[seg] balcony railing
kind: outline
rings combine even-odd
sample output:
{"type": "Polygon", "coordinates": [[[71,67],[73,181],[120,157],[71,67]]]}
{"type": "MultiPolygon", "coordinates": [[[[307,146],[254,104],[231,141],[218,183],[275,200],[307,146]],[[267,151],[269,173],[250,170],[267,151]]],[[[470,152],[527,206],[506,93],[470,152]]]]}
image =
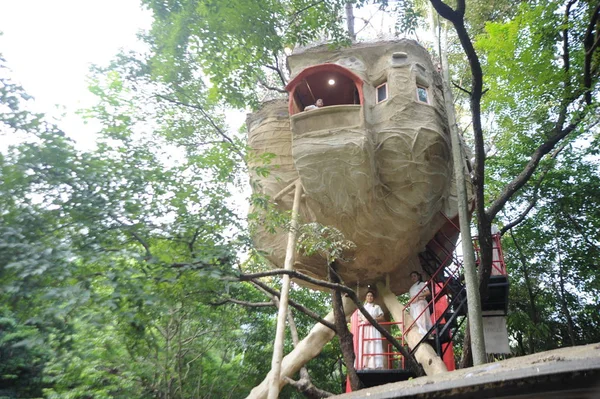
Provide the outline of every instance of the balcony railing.
{"type": "Polygon", "coordinates": [[[364,125],[364,120],[361,105],[349,104],[336,105],[328,106],[298,113],[290,116],[291,125],[291,129],[294,135],[300,135],[312,132],[326,130],[336,130],[342,128],[358,128],[364,125]]]}

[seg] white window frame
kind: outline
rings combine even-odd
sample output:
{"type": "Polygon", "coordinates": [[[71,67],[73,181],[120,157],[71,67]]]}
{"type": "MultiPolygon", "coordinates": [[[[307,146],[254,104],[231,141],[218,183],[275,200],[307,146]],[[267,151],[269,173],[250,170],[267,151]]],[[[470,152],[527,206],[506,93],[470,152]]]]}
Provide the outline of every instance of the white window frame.
{"type": "Polygon", "coordinates": [[[388,83],[387,81],[377,86],[376,89],[375,93],[376,99],[376,104],[378,104],[388,100],[389,98],[389,89],[387,82],[388,83]],[[385,87],[385,97],[383,100],[379,101],[379,95],[378,97],[379,88],[383,87],[384,85],[385,87]]]}

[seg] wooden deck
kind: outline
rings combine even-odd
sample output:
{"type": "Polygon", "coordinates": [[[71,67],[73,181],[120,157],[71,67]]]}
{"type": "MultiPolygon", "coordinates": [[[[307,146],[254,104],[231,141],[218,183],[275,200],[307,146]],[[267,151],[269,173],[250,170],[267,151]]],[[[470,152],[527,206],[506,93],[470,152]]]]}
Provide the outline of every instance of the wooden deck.
{"type": "Polygon", "coordinates": [[[536,398],[552,399],[559,398],[586,398],[593,399],[600,398],[600,343],[590,345],[564,348],[506,360],[451,372],[431,377],[427,376],[397,383],[393,383],[336,396],[333,398],[346,399],[366,398],[373,399],[414,398],[509,398],[529,399],[536,398]]]}

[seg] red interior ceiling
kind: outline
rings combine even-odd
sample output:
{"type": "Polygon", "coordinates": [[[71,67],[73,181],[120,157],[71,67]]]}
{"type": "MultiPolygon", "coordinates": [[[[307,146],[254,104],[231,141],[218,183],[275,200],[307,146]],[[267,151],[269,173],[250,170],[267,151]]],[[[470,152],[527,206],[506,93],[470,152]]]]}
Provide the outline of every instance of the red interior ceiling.
{"type": "Polygon", "coordinates": [[[321,98],[324,102],[324,106],[346,104],[363,104],[363,83],[362,79],[347,69],[335,64],[319,64],[305,69],[291,81],[287,84],[286,89],[290,94],[289,111],[291,115],[302,110],[307,106],[315,103],[317,99],[321,98]],[[328,83],[332,79],[336,82],[332,86],[328,83]]]}

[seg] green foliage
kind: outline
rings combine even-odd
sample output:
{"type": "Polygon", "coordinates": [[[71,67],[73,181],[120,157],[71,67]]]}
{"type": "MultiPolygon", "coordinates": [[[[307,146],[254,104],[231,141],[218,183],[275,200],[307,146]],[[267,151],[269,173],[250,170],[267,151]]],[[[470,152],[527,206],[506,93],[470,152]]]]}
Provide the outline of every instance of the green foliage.
{"type": "Polygon", "coordinates": [[[11,312],[4,308],[0,314],[0,397],[37,397],[41,396],[44,385],[42,380],[44,364],[48,359],[50,353],[39,339],[40,331],[30,323],[20,323],[11,312]]]}
{"type": "Polygon", "coordinates": [[[486,198],[496,199],[511,180],[521,173],[538,146],[552,136],[567,123],[578,124],[577,129],[549,156],[541,161],[529,184],[512,197],[500,222],[507,223],[516,219],[531,203],[535,205],[523,223],[514,229],[504,242],[511,280],[509,328],[517,353],[524,354],[569,345],[592,342],[584,338],[583,314],[596,306],[589,300],[597,294],[596,264],[597,218],[594,199],[598,180],[596,152],[595,132],[598,86],[597,71],[592,73],[590,89],[594,100],[589,105],[584,102],[585,70],[583,36],[589,21],[590,3],[577,2],[570,4],[568,21],[565,16],[566,4],[562,1],[545,2],[522,2],[503,18],[485,24],[485,33],[476,36],[475,45],[481,57],[487,91],[482,102],[482,109],[490,121],[486,139],[492,148],[490,156],[486,161],[486,198]],[[565,36],[568,40],[568,57],[565,52],[565,36]]]}
{"type": "MultiPolygon", "coordinates": [[[[11,357],[2,364],[3,395],[11,397],[100,398],[166,397],[175,398],[243,397],[267,375],[276,309],[241,308],[222,301],[231,297],[251,302],[266,300],[262,294],[246,284],[230,282],[227,278],[236,274],[236,254],[248,247],[244,223],[232,209],[233,195],[244,182],[246,170],[241,157],[231,157],[232,150],[246,151],[240,136],[228,132],[219,111],[208,104],[202,82],[189,82],[176,90],[150,80],[136,54],[122,55],[108,68],[94,70],[90,89],[98,98],[98,104],[81,114],[100,126],[94,150],[80,151],[60,130],[41,119],[38,125],[15,125],[28,140],[8,148],[0,159],[4,184],[0,187],[0,287],[0,300],[6,305],[0,337],[1,352],[11,357]],[[193,87],[200,87],[196,98],[185,97],[193,87]]],[[[326,313],[324,295],[297,287],[292,296],[318,312],[326,313]]],[[[336,371],[317,364],[310,366],[319,372],[314,382],[327,387],[336,371]]],[[[300,334],[306,334],[315,321],[296,315],[300,334]]],[[[325,364],[335,364],[339,351],[333,346],[321,358],[325,364]]],[[[289,215],[269,214],[274,226],[285,227],[289,215]]],[[[267,199],[255,198],[255,205],[269,208],[267,199]]],[[[261,157],[267,174],[270,154],[261,157]]],[[[259,261],[251,268],[265,268],[259,261]]],[[[19,94],[19,86],[9,88],[19,94]]]]}
{"type": "MultiPolygon", "coordinates": [[[[590,152],[594,152],[593,146],[586,145],[582,148],[574,146],[560,155],[553,170],[547,174],[540,188],[540,199],[528,220],[513,230],[510,237],[503,239],[511,281],[510,304],[511,309],[508,320],[509,331],[517,344],[516,353],[525,354],[575,344],[598,342],[598,318],[589,314],[600,311],[596,298],[600,294],[597,267],[600,250],[597,244],[600,221],[597,202],[600,179],[596,159],[589,157],[590,152]]],[[[508,211],[507,216],[516,214],[517,209],[508,211]]]]}
{"type": "Polygon", "coordinates": [[[0,53],[0,132],[9,131],[16,132],[14,131],[33,129],[37,127],[41,122],[41,115],[30,112],[23,107],[32,99],[21,86],[17,84],[10,79],[10,73],[5,60],[0,53]]]}
{"type": "MultiPolygon", "coordinates": [[[[274,81],[274,87],[283,85],[278,73],[285,75],[284,66],[285,49],[324,39],[338,45],[348,44],[341,16],[347,1],[343,0],[311,1],[307,0],[232,0],[224,1],[202,0],[189,0],[167,1],[145,0],[144,4],[153,11],[155,19],[148,40],[154,50],[150,62],[154,76],[170,84],[181,84],[199,73],[208,77],[212,85],[209,90],[209,100],[214,102],[223,101],[235,107],[257,107],[259,95],[264,91],[257,83],[274,81]]],[[[352,1],[358,7],[365,5],[367,0],[352,1]]],[[[379,1],[383,6],[388,1],[379,1]]]]}
{"type": "Polygon", "coordinates": [[[348,253],[355,250],[356,246],[353,242],[346,240],[344,236],[338,229],[328,226],[324,226],[318,223],[308,223],[300,226],[297,246],[298,250],[307,256],[311,256],[317,254],[323,257],[328,266],[336,260],[346,261],[348,253]]]}
{"type": "Polygon", "coordinates": [[[397,2],[396,1],[393,11],[396,15],[396,20],[395,27],[397,34],[402,33],[410,35],[414,35],[419,28],[423,28],[425,25],[425,18],[428,12],[424,9],[429,5],[425,2],[412,0],[402,0],[397,2]]]}
{"type": "MultiPolygon", "coordinates": [[[[241,396],[248,390],[228,383],[242,378],[250,365],[241,365],[245,342],[239,332],[240,309],[215,307],[209,304],[229,287],[219,277],[231,270],[237,250],[246,240],[239,233],[239,219],[227,206],[232,183],[238,184],[240,166],[233,162],[225,144],[184,151],[185,157],[178,156],[182,142],[203,119],[190,119],[187,136],[161,134],[178,131],[168,127],[178,109],[147,95],[148,86],[133,91],[129,78],[136,65],[130,58],[122,58],[124,64],[115,64],[108,70],[96,70],[91,89],[98,97],[98,104],[83,114],[101,125],[94,151],[78,151],[60,130],[39,118],[39,124],[14,123],[18,105],[4,109],[2,121],[29,139],[10,148],[0,157],[3,183],[0,187],[2,211],[0,229],[0,299],[5,305],[0,343],[2,350],[2,380],[9,397],[42,396],[53,398],[166,397],[176,398],[241,396]],[[155,107],[140,108],[149,99],[155,107]]],[[[4,86],[11,97],[26,98],[15,85],[4,86]]],[[[214,129],[205,127],[200,131],[215,135],[214,129]]]]}
{"type": "MultiPolygon", "coordinates": [[[[521,172],[537,147],[555,133],[555,125],[562,117],[568,123],[575,121],[580,126],[567,140],[571,140],[593,125],[597,117],[591,107],[587,107],[581,100],[584,86],[584,50],[581,37],[586,28],[586,9],[588,5],[584,2],[577,2],[571,10],[567,24],[564,15],[564,5],[562,0],[542,3],[522,2],[514,11],[514,18],[497,22],[490,22],[485,25],[485,33],[476,36],[475,46],[481,57],[487,91],[482,102],[482,110],[489,118],[489,127],[486,139],[495,154],[485,163],[488,168],[486,197],[496,198],[507,182],[521,172]],[[565,28],[569,29],[568,70],[565,61],[563,37],[565,28]],[[587,113],[591,118],[582,117],[587,113]]],[[[597,75],[591,91],[597,93],[597,75]]]]}
{"type": "MultiPolygon", "coordinates": [[[[231,279],[241,271],[265,271],[267,261],[251,249],[249,237],[257,224],[271,232],[289,228],[289,213],[279,212],[267,196],[252,195],[249,222],[237,214],[236,205],[248,173],[265,177],[270,171],[273,154],[248,154],[243,134],[228,129],[223,105],[256,106],[263,93],[258,81],[283,83],[274,68],[283,74],[284,49],[325,38],[336,45],[347,44],[341,16],[347,1],[271,0],[267,1],[145,0],[155,17],[152,31],[147,34],[148,54],[122,53],[106,68],[94,67],[90,87],[99,102],[81,115],[99,127],[93,149],[84,151],[42,115],[27,111],[31,97],[10,79],[4,60],[0,57],[0,133],[18,135],[20,142],[2,150],[0,163],[0,395],[10,397],[87,398],[242,398],[268,373],[275,322],[275,307],[241,307],[229,301],[264,302],[270,299],[251,285],[231,279]],[[237,255],[248,251],[249,259],[239,267],[237,255]],[[249,171],[244,161],[257,165],[249,171]]],[[[539,187],[527,186],[512,200],[499,222],[512,221],[536,196],[540,198],[528,219],[503,240],[511,278],[509,331],[518,354],[600,340],[598,261],[600,221],[597,130],[593,103],[585,108],[573,102],[566,119],[588,112],[574,140],[550,159],[543,160],[532,181],[542,181],[539,187]]],[[[487,195],[492,198],[521,170],[535,147],[547,137],[564,101],[581,90],[584,61],[580,44],[590,3],[576,2],[569,25],[573,44],[568,73],[559,60],[563,2],[521,2],[517,8],[507,1],[477,2],[469,5],[469,30],[476,32],[488,89],[482,109],[491,119],[489,137],[496,153],[488,159],[487,195]]],[[[307,254],[320,254],[328,263],[351,256],[355,246],[336,229],[310,222],[299,228],[299,249],[307,254]]],[[[332,342],[308,367],[316,386],[338,393],[343,382],[338,344],[332,342]]],[[[329,310],[329,294],[292,286],[291,298],[322,315],[329,310]]],[[[403,2],[402,30],[413,31],[422,22],[423,2],[403,2]]],[[[299,334],[304,337],[315,321],[295,311],[299,334]]],[[[289,386],[281,397],[299,397],[289,386]]],[[[278,277],[266,282],[277,288],[278,277]]],[[[353,3],[357,8],[368,3],[362,0],[353,3]]]]}

